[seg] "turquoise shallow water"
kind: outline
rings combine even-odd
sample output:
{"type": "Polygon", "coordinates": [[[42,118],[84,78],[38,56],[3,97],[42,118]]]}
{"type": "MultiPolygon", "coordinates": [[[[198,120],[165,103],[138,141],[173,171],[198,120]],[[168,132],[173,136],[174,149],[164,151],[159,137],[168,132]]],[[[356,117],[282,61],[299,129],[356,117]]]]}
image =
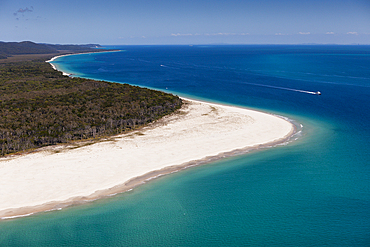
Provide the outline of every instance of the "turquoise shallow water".
{"type": "Polygon", "coordinates": [[[182,96],[254,108],[285,115],[303,124],[303,133],[299,140],[291,144],[229,158],[160,178],[125,194],[89,204],[23,218],[0,222],[0,246],[205,246],[370,246],[370,129],[370,46],[132,46],[120,47],[122,52],[70,56],[57,59],[54,64],[61,69],[78,76],[128,83],[177,93],[182,96]],[[322,92],[321,96],[287,90],[282,88],[322,92]]]}

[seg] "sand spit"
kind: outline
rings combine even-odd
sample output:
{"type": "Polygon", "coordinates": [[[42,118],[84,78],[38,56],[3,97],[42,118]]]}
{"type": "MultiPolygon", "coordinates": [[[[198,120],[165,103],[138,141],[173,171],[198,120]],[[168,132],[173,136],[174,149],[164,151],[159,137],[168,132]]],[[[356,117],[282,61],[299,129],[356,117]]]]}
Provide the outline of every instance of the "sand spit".
{"type": "Polygon", "coordinates": [[[249,150],[285,142],[294,132],[294,125],[288,121],[276,116],[256,111],[241,108],[195,101],[187,99],[182,109],[171,115],[167,116],[147,127],[127,134],[116,136],[104,141],[75,148],[64,146],[57,146],[44,148],[34,153],[0,159],[0,218],[5,219],[29,215],[36,212],[51,210],[57,210],[67,206],[97,199],[129,190],[156,177],[224,157],[249,150]]]}

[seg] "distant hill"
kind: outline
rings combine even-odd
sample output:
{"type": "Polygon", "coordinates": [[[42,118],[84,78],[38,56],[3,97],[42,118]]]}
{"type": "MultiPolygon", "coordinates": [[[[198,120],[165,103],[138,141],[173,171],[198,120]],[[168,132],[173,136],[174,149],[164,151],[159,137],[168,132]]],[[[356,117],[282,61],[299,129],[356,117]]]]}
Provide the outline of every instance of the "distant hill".
{"type": "Polygon", "coordinates": [[[48,44],[40,44],[29,41],[24,41],[22,42],[0,42],[0,60],[14,55],[35,54],[48,54],[59,53],[60,51],[79,52],[83,52],[94,51],[93,47],[101,47],[97,44],[75,45],[70,45],[48,44]]]}

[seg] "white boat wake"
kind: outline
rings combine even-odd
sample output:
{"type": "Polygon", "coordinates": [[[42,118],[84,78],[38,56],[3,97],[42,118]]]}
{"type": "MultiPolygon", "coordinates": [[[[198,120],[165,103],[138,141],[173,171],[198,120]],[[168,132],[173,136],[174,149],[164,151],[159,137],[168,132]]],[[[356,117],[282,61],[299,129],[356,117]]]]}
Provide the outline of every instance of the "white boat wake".
{"type": "Polygon", "coordinates": [[[319,91],[309,91],[296,89],[281,87],[274,86],[262,84],[248,83],[246,82],[245,84],[253,85],[263,87],[273,88],[278,89],[291,91],[304,93],[316,95],[321,95],[321,92],[319,91]]]}

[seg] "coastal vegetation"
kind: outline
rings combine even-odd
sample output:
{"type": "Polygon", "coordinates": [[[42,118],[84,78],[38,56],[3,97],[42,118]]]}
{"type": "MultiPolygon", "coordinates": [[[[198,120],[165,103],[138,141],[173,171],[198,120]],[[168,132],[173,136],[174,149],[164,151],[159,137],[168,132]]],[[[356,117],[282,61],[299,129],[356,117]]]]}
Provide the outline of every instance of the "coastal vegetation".
{"type": "Polygon", "coordinates": [[[0,155],[4,155],[49,145],[118,134],[138,128],[175,111],[181,107],[182,103],[180,97],[162,92],[129,85],[64,76],[42,60],[0,63],[0,155]]]}

